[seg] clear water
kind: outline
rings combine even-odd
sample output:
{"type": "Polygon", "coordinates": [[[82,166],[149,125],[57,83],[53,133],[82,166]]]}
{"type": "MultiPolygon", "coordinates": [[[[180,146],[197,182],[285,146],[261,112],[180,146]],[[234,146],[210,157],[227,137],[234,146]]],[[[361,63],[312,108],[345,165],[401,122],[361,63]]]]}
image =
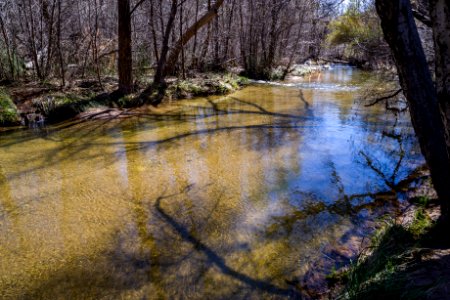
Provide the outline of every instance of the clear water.
{"type": "Polygon", "coordinates": [[[345,264],[356,252],[363,236],[373,229],[373,220],[385,212],[394,210],[398,203],[390,198],[381,198],[376,193],[392,190],[397,183],[423,162],[406,115],[395,116],[380,107],[365,108],[357,99],[360,82],[367,76],[350,68],[339,67],[314,77],[294,80],[286,84],[256,84],[229,96],[202,98],[165,105],[157,109],[138,111],[128,118],[68,123],[44,129],[8,132],[0,134],[0,299],[224,299],[299,298],[308,286],[322,285],[323,276],[334,266],[345,264]]]}

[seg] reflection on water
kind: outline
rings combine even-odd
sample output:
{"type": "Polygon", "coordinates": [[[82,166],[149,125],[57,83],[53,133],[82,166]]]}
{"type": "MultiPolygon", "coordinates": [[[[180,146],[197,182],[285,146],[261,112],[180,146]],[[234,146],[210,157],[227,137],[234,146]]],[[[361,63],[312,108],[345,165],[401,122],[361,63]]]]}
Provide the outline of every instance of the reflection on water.
{"type": "Polygon", "coordinates": [[[355,100],[361,74],[347,68],[336,68],[317,77],[295,82],[291,86],[261,85],[250,86],[228,97],[212,97],[180,102],[124,119],[66,124],[38,131],[21,131],[0,135],[0,298],[92,299],[105,298],[143,299],[202,298],[297,298],[305,294],[304,287],[318,281],[333,266],[348,262],[362,236],[372,229],[371,220],[398,205],[392,199],[375,193],[395,191],[398,183],[422,162],[407,116],[388,115],[381,107],[366,108],[355,100]]]}

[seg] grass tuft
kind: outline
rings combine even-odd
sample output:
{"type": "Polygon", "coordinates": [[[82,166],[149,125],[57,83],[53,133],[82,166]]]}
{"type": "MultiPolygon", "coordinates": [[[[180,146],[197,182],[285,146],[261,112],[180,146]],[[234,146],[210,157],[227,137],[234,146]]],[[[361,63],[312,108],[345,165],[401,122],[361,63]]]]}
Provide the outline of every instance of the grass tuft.
{"type": "Polygon", "coordinates": [[[420,246],[422,240],[432,228],[433,224],[423,208],[419,207],[415,214],[414,220],[409,227],[406,228],[398,224],[392,224],[375,234],[372,240],[372,246],[367,249],[359,257],[350,267],[347,273],[347,279],[346,287],[342,295],[342,299],[362,299],[366,300],[383,298],[390,299],[422,299],[425,295],[430,286],[409,286],[411,281],[410,272],[406,271],[414,264],[421,250],[420,246]]]}
{"type": "Polygon", "coordinates": [[[20,121],[19,113],[17,108],[11,98],[4,90],[0,89],[0,125],[11,125],[19,123],[20,121]]]}

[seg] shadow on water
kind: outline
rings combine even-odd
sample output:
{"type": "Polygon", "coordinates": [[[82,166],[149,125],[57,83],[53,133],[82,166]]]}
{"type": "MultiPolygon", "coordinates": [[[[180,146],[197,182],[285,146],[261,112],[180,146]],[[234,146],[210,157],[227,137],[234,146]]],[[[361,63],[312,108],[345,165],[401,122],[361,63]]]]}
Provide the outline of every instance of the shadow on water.
{"type": "Polygon", "coordinates": [[[188,229],[179,223],[175,219],[165,212],[161,205],[161,201],[170,198],[170,196],[161,196],[156,200],[155,207],[160,215],[180,236],[183,240],[189,243],[198,251],[202,252],[208,259],[214,265],[225,275],[229,276],[243,283],[253,289],[257,289],[272,294],[282,296],[288,296],[297,299],[301,299],[300,293],[292,289],[283,289],[265,281],[254,279],[247,275],[239,272],[230,267],[226,264],[225,259],[220,256],[212,249],[191,234],[188,229]]]}
{"type": "MultiPolygon", "coordinates": [[[[28,170],[22,170],[16,174],[9,174],[9,178],[29,173],[58,164],[70,159],[76,154],[84,151],[92,147],[110,146],[119,145],[126,146],[128,150],[143,150],[150,147],[166,145],[170,147],[175,142],[190,137],[210,135],[220,132],[228,132],[244,130],[263,131],[297,129],[309,127],[305,122],[308,118],[302,115],[296,115],[272,112],[259,105],[233,97],[228,97],[232,101],[256,108],[258,110],[238,109],[233,107],[229,109],[220,109],[216,103],[207,98],[210,107],[193,106],[197,113],[193,114],[154,114],[125,112],[131,117],[137,117],[146,121],[148,126],[132,128],[136,135],[140,131],[152,131],[159,127],[147,128],[152,125],[148,121],[159,122],[169,122],[186,123],[197,122],[201,119],[205,119],[218,115],[240,115],[253,114],[281,118],[282,121],[274,120],[268,123],[238,126],[216,126],[212,128],[195,129],[184,133],[174,135],[170,137],[148,141],[130,142],[125,144],[121,142],[116,143],[112,142],[106,143],[96,142],[102,135],[114,130],[127,120],[118,118],[116,116],[95,122],[86,121],[84,122],[78,121],[52,129],[44,128],[35,130],[33,134],[25,134],[13,141],[1,143],[0,147],[9,147],[41,138],[59,144],[52,150],[45,152],[41,165],[28,170]],[[67,135],[71,137],[70,143],[54,137],[63,130],[73,130],[67,135]],[[199,110],[205,113],[198,114],[199,110]]],[[[86,154],[80,159],[88,161],[103,155],[101,154],[86,154]]],[[[25,163],[27,158],[23,158],[25,163]]]]}
{"type": "MultiPolygon", "coordinates": [[[[368,150],[358,150],[354,152],[360,155],[358,162],[371,171],[384,182],[386,188],[381,190],[353,194],[346,192],[344,183],[334,162],[330,159],[326,162],[328,175],[333,185],[338,192],[332,204],[313,193],[298,192],[303,198],[299,207],[299,210],[295,212],[294,220],[298,220],[319,214],[325,211],[334,215],[338,215],[346,217],[353,217],[362,210],[375,208],[387,205],[398,205],[398,199],[402,199],[407,187],[417,182],[424,176],[420,174],[421,167],[405,178],[399,174],[401,168],[404,164],[406,155],[405,146],[413,143],[415,139],[413,135],[395,133],[395,131],[383,131],[381,135],[377,138],[379,144],[390,144],[390,141],[394,141],[394,146],[387,149],[378,149],[376,153],[368,154],[368,150]],[[384,161],[377,160],[377,154],[385,159],[384,161]]],[[[291,219],[288,223],[296,222],[291,219]]]]}
{"type": "Polygon", "coordinates": [[[386,185],[392,189],[395,189],[396,182],[398,181],[399,174],[398,174],[406,155],[404,148],[405,140],[408,138],[403,135],[392,132],[382,131],[381,142],[385,142],[386,139],[393,141],[398,147],[394,148],[388,155],[391,160],[396,161],[393,167],[390,175],[386,173],[390,171],[384,167],[383,169],[383,164],[379,162],[376,158],[367,153],[367,151],[361,150],[360,153],[364,160],[364,164],[368,166],[371,169],[383,180],[386,185]]]}
{"type": "MultiPolygon", "coordinates": [[[[244,299],[258,291],[277,298],[302,299],[302,292],[293,287],[283,288],[264,280],[257,279],[236,270],[228,265],[224,257],[192,234],[192,228],[188,228],[167,212],[162,206],[162,202],[171,199],[176,196],[186,196],[193,186],[186,186],[180,193],[158,197],[153,205],[154,210],[145,206],[143,202],[136,200],[135,220],[139,246],[133,250],[125,248],[122,243],[126,243],[124,233],[117,232],[112,237],[115,247],[105,252],[95,254],[90,257],[77,256],[66,262],[63,268],[55,270],[41,279],[39,284],[31,289],[21,291],[16,297],[27,299],[42,298],[57,298],[64,295],[76,295],[76,298],[86,298],[93,299],[107,297],[115,298],[128,293],[134,293],[138,291],[141,299],[155,298],[162,299],[171,298],[165,290],[163,276],[174,276],[172,268],[178,268],[188,259],[195,267],[197,272],[189,276],[193,288],[212,267],[223,275],[240,283],[245,286],[222,293],[220,298],[226,299],[235,298],[244,299]],[[170,251],[170,247],[180,247],[183,242],[189,244],[191,249],[181,256],[174,256],[161,251],[170,251]],[[159,240],[155,233],[148,229],[153,217],[162,220],[158,230],[164,232],[164,240],[159,240]],[[207,261],[195,259],[203,256],[207,261]],[[172,231],[175,235],[171,235],[168,231],[172,231]]],[[[172,297],[191,298],[189,291],[183,291],[185,282],[177,282],[170,282],[172,297]]],[[[204,287],[203,293],[216,293],[212,290],[218,286],[213,285],[204,287]]],[[[211,216],[207,216],[203,222],[205,226],[211,216]]]]}

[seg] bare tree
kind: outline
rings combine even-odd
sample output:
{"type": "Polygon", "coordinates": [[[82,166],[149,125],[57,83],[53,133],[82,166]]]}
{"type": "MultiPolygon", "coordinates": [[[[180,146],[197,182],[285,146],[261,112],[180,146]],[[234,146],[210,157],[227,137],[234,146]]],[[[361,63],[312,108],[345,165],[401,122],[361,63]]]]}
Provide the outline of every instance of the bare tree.
{"type": "Polygon", "coordinates": [[[321,22],[321,0],[261,0],[225,1],[173,0],[169,1],[123,0],[28,0],[0,1],[0,44],[1,50],[0,65],[2,77],[18,78],[18,66],[26,66],[29,71],[27,75],[41,80],[60,79],[62,87],[76,78],[89,78],[101,82],[105,75],[117,74],[119,81],[118,90],[125,94],[131,92],[135,81],[153,76],[154,86],[164,85],[166,76],[188,77],[196,72],[211,71],[223,71],[232,67],[242,66],[247,75],[253,77],[270,77],[274,69],[281,66],[284,76],[290,71],[292,65],[309,57],[308,52],[320,47],[320,38],[312,37],[311,31],[320,32],[324,27],[321,22]]]}
{"type": "Polygon", "coordinates": [[[174,23],[177,12],[178,4],[178,0],[172,0],[172,6],[168,22],[166,25],[162,49],[154,79],[153,84],[142,93],[141,97],[145,102],[155,90],[159,90],[159,96],[152,101],[157,104],[161,101],[162,91],[164,91],[166,84],[165,79],[167,75],[172,73],[178,60],[180,54],[185,46],[196,34],[201,28],[213,20],[218,14],[218,10],[223,4],[224,0],[217,0],[213,6],[199,19],[182,34],[169,53],[169,39],[174,27],[174,23]]]}

